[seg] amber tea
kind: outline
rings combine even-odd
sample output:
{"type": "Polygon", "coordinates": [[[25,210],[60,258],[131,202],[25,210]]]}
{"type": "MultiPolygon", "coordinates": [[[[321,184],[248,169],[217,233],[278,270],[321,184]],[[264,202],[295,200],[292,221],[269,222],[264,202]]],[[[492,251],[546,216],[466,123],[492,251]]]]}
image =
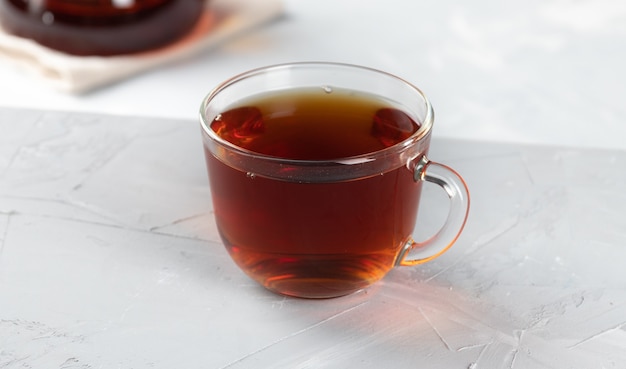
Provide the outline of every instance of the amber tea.
{"type": "MultiPolygon", "coordinates": [[[[219,160],[208,149],[206,153],[216,219],[220,234],[233,259],[247,274],[268,288],[284,294],[309,297],[331,297],[345,294],[362,288],[381,278],[393,267],[399,250],[409,239],[414,227],[421,183],[413,180],[413,172],[402,166],[362,178],[337,182],[293,181],[269,178],[236,168],[219,160]]],[[[348,158],[379,151],[405,140],[419,130],[420,124],[382,98],[345,91],[320,88],[261,94],[241,102],[216,116],[209,126],[221,138],[241,148],[267,156],[302,161],[329,161],[348,158]]]]}

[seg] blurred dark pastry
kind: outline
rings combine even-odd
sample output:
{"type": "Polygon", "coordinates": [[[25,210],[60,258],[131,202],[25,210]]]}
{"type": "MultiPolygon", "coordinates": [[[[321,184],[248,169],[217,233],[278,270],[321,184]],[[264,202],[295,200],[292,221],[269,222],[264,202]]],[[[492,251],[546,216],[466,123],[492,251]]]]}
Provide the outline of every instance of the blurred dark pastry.
{"type": "Polygon", "coordinates": [[[206,0],[0,0],[0,23],[6,31],[18,36],[32,39],[45,46],[73,55],[98,55],[105,56],[134,53],[157,48],[173,42],[183,36],[192,29],[200,17],[206,3],[206,0]]]}

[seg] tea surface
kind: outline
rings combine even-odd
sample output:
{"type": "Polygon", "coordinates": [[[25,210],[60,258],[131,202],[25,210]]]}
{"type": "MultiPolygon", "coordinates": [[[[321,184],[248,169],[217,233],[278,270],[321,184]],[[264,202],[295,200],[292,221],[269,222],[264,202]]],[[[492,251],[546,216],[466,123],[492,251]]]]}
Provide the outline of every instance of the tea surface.
{"type": "Polygon", "coordinates": [[[390,107],[385,101],[366,95],[357,95],[342,90],[330,92],[321,88],[268,94],[255,97],[217,116],[210,126],[220,137],[236,145],[259,153],[284,158],[306,160],[324,160],[348,157],[377,151],[405,140],[418,130],[420,125],[399,109],[390,107]]]}

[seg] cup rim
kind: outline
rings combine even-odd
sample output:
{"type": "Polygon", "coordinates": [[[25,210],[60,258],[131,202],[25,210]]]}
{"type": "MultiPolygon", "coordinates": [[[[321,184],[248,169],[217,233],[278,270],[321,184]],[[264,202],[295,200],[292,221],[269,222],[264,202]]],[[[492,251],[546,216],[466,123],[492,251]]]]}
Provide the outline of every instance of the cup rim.
{"type": "Polygon", "coordinates": [[[297,165],[323,165],[350,164],[360,164],[375,160],[373,157],[381,157],[399,153],[411,147],[431,133],[434,120],[434,111],[428,98],[422,90],[406,80],[388,72],[365,66],[347,63],[311,61],[313,62],[295,62],[275,64],[254,68],[231,77],[217,85],[202,99],[199,112],[201,126],[203,131],[212,141],[241,155],[282,163],[291,163],[297,165]],[[379,150],[357,155],[321,160],[299,159],[293,159],[269,155],[243,148],[224,139],[218,135],[209,127],[210,123],[206,118],[206,109],[211,100],[221,91],[231,85],[268,72],[282,69],[297,68],[304,68],[306,67],[326,67],[354,69],[376,74],[393,79],[405,85],[421,96],[426,108],[426,115],[419,129],[406,139],[391,146],[379,150]]]}

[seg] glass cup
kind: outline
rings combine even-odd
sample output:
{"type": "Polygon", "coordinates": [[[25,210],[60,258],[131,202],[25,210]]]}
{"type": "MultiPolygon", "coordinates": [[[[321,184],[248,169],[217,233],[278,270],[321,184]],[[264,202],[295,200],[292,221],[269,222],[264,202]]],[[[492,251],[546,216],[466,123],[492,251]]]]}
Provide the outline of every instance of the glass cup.
{"type": "Polygon", "coordinates": [[[381,71],[358,66],[333,63],[293,63],[256,69],[236,76],[217,86],[202,102],[200,113],[203,141],[217,227],[224,244],[236,264],[253,279],[268,289],[281,294],[306,298],[326,298],[342,296],[364,288],[380,279],[395,266],[416,265],[433,259],[445,252],[457,239],[465,224],[469,210],[469,192],[463,179],[453,169],[427,159],[434,117],[431,104],[420,90],[402,79],[381,71]],[[434,183],[447,193],[450,205],[446,221],[437,233],[422,243],[412,240],[423,181],[434,183]],[[284,134],[274,141],[279,154],[254,147],[268,136],[299,125],[324,126],[326,130],[320,136],[308,131],[303,137],[313,142],[306,145],[300,142],[291,146],[303,151],[293,155],[283,148],[292,144],[293,134],[284,134]],[[378,135],[390,127],[397,140],[382,147],[356,153],[323,155],[334,144],[340,149],[352,146],[367,136],[378,135]],[[315,100],[312,108],[301,114],[292,99],[315,100]],[[366,128],[349,125],[347,117],[360,114],[362,109],[366,128]],[[290,123],[272,130],[269,125],[273,118],[289,116],[290,123]],[[407,122],[415,123],[412,129],[405,129],[407,122]],[[350,114],[341,113],[347,104],[350,114]],[[406,136],[397,136],[397,127],[406,136]]]}

